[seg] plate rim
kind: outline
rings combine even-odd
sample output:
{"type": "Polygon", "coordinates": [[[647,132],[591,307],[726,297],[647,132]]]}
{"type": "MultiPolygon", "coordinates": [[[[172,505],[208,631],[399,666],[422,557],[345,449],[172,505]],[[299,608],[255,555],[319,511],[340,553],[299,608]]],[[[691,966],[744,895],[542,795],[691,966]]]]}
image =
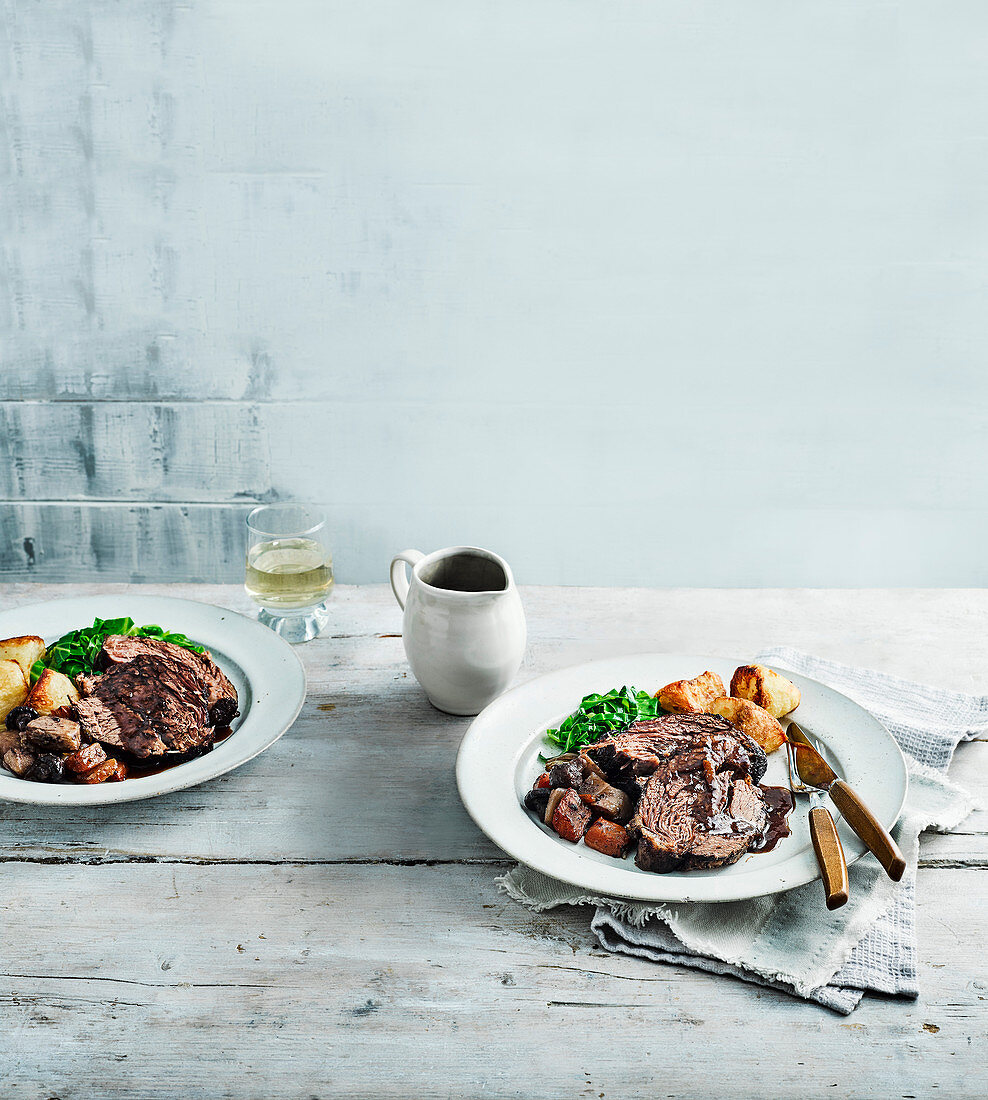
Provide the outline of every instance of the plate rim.
{"type": "MultiPolygon", "coordinates": [[[[252,694],[250,707],[231,736],[206,755],[175,766],[157,775],[130,779],[121,782],[93,785],[32,783],[0,770],[0,802],[27,805],[62,806],[96,806],[144,800],[197,786],[235,770],[269,748],[293,726],[307,699],[307,677],[301,658],[285,640],[242,612],[216,604],[180,597],[128,592],[112,592],[63,597],[5,608],[0,613],[0,636],[6,636],[4,622],[36,612],[76,614],[75,608],[95,607],[91,614],[80,609],[80,616],[111,617],[107,603],[118,604],[118,612],[151,621],[170,617],[172,607],[178,620],[167,628],[189,633],[181,622],[181,613],[203,615],[208,618],[212,615],[235,617],[244,632],[245,645],[232,648],[201,638],[207,648],[215,648],[237,664],[252,694]],[[255,652],[264,650],[281,658],[272,674],[296,676],[291,713],[286,709],[271,724],[272,733],[234,743],[238,734],[249,728],[252,719],[269,722],[276,712],[269,711],[264,682],[256,683],[255,652]],[[236,749],[231,759],[222,751],[227,744],[236,749]],[[255,647],[247,645],[251,639],[261,644],[255,647]]],[[[63,632],[74,628],[67,620],[63,632]]]]}
{"type": "MultiPolygon", "coordinates": [[[[596,866],[608,878],[613,872],[627,877],[627,887],[602,886],[577,873],[560,873],[559,867],[545,867],[546,860],[515,850],[520,846],[503,843],[503,836],[492,835],[496,830],[485,823],[486,816],[472,801],[469,757],[483,724],[490,719],[490,713],[521,695],[553,680],[565,680],[579,672],[588,677],[600,666],[624,662],[656,660],[681,662],[706,666],[732,664],[734,657],[643,651],[611,655],[554,669],[534,677],[502,694],[473,719],[460,742],[455,767],[457,787],[462,802],[470,817],[491,842],[513,859],[550,877],[591,893],[656,904],[697,902],[722,903],[752,899],[790,891],[820,878],[820,872],[814,861],[812,872],[789,880],[770,883],[763,889],[731,889],[731,883],[741,884],[742,877],[688,879],[686,871],[665,875],[628,872],[586,860],[590,878],[596,866]],[[696,883],[713,882],[714,888],[697,888],[696,883]]],[[[821,689],[859,712],[882,738],[887,748],[895,748],[891,758],[900,770],[900,792],[894,816],[882,822],[890,830],[901,816],[909,790],[908,766],[902,750],[884,723],[848,696],[817,679],[773,663],[769,666],[789,672],[798,679],[821,689]]],[[[532,741],[531,726],[526,724],[524,733],[510,749],[510,767],[514,767],[532,741]]],[[[847,856],[849,867],[869,852],[852,833],[850,838],[859,848],[847,856]]],[[[556,848],[563,843],[542,833],[554,846],[554,850],[570,854],[569,846],[556,848]]]]}

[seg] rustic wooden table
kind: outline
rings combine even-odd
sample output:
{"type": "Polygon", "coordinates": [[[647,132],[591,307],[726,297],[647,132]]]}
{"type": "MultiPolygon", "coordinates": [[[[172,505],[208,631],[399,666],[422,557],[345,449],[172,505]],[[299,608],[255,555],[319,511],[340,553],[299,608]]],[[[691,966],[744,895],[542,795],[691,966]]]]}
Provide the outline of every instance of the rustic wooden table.
{"type": "MultiPolygon", "coordinates": [[[[337,589],[328,635],[299,649],[309,676],[309,699],[296,725],[272,749],[236,772],[203,786],[151,801],[68,811],[3,804],[3,974],[0,1079],[4,1097],[518,1097],[893,1097],[982,1096],[988,981],[983,943],[988,817],[976,813],[953,835],[924,838],[919,879],[920,1001],[868,998],[848,1019],[752,984],[606,954],[594,945],[585,910],[534,915],[501,895],[492,881],[507,861],[474,827],[459,803],[452,774],[456,749],[468,722],[434,711],[405,667],[398,609],[385,586],[337,589]]],[[[667,590],[531,588],[523,591],[530,629],[530,647],[519,679],[605,653],[662,650],[745,656],[777,642],[966,691],[988,691],[988,592],[976,591],[667,590]]],[[[0,606],[115,590],[108,585],[10,585],[0,589],[0,606]]],[[[182,595],[248,612],[244,593],[234,586],[172,585],[129,589],[182,595]]],[[[977,793],[986,785],[988,745],[961,745],[951,775],[977,793]]]]}

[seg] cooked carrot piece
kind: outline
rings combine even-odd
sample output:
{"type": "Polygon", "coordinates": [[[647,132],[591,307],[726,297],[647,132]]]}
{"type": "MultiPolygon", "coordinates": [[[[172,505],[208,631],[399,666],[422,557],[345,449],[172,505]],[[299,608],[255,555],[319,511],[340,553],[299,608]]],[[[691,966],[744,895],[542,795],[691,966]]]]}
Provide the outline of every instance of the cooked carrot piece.
{"type": "Polygon", "coordinates": [[[587,831],[584,837],[584,842],[588,847],[607,855],[617,857],[623,856],[629,844],[630,838],[626,829],[621,826],[603,818],[598,818],[587,831]]]}
{"type": "Polygon", "coordinates": [[[559,801],[552,817],[551,826],[561,838],[576,844],[583,836],[591,820],[591,811],[582,801],[577,793],[567,789],[559,801]]]}
{"type": "Polygon", "coordinates": [[[97,784],[113,779],[121,778],[119,774],[120,762],[113,758],[109,758],[91,770],[78,776],[78,781],[88,784],[97,784]]]}
{"type": "Polygon", "coordinates": [[[90,771],[107,760],[107,756],[102,746],[98,742],[82,747],[65,758],[65,766],[74,773],[80,774],[90,771]]]}
{"type": "Polygon", "coordinates": [[[548,772],[544,772],[537,779],[533,789],[549,788],[551,785],[548,772]]]}

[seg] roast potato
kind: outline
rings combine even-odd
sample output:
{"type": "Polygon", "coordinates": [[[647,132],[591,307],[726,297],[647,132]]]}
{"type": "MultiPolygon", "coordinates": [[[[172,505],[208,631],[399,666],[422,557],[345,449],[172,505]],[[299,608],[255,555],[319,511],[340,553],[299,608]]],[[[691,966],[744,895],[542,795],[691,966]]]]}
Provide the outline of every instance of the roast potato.
{"type": "Polygon", "coordinates": [[[27,698],[27,705],[31,706],[41,715],[46,715],[56,708],[75,703],[79,698],[79,693],[69,678],[62,673],[46,668],[31,690],[27,698]]]}
{"type": "Polygon", "coordinates": [[[748,700],[758,705],[775,718],[780,718],[796,709],[800,704],[801,694],[797,686],[788,679],[766,666],[754,665],[743,665],[736,669],[731,680],[731,696],[748,700]]]}
{"type": "Polygon", "coordinates": [[[46,649],[44,640],[40,637],[34,636],[22,636],[0,640],[0,660],[14,660],[19,664],[26,677],[30,677],[31,669],[35,662],[43,657],[46,649]]]}
{"type": "Polygon", "coordinates": [[[780,747],[786,740],[783,728],[776,718],[756,704],[748,700],[724,696],[715,700],[706,707],[706,713],[716,714],[725,718],[757,742],[768,754],[780,747]]]}
{"type": "Polygon", "coordinates": [[[1,659],[0,664],[0,721],[5,719],[10,710],[24,703],[28,695],[29,688],[28,679],[20,665],[15,659],[1,659]]]}
{"type": "Polygon", "coordinates": [[[713,700],[726,695],[723,682],[718,675],[710,671],[706,671],[692,679],[673,682],[660,689],[656,696],[661,707],[666,711],[680,713],[686,712],[703,713],[713,700]]]}

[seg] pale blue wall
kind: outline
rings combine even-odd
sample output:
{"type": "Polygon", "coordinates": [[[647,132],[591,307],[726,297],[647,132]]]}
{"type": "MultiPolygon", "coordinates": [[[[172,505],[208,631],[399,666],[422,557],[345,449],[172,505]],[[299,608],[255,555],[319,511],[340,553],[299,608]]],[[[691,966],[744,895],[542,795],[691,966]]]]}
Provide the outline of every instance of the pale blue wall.
{"type": "Polygon", "coordinates": [[[988,411],[988,6],[980,2],[651,2],[623,0],[254,0],[10,3],[0,27],[0,331],[3,341],[0,387],[0,570],[5,576],[238,577],[241,516],[251,501],[289,495],[325,501],[333,516],[341,580],[383,580],[391,551],[472,541],[501,550],[526,582],[723,585],[979,585],[985,583],[988,411]]]}

